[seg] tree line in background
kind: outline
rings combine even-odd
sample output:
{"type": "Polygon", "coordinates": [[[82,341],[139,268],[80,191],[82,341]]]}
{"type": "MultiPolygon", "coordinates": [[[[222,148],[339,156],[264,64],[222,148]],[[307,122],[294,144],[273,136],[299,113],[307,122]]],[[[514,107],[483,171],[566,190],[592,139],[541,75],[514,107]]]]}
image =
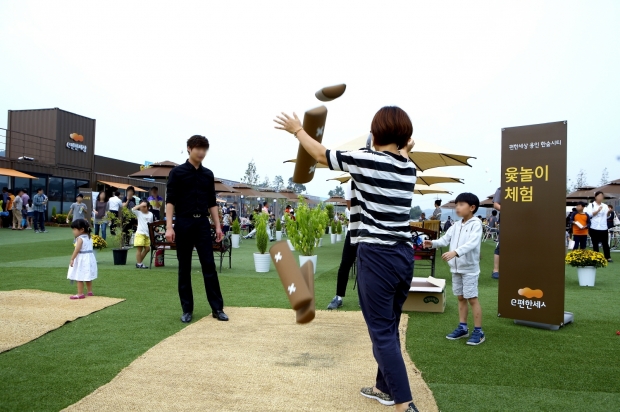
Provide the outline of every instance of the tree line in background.
{"type": "Polygon", "coordinates": [[[248,166],[243,176],[240,181],[249,186],[256,188],[270,188],[277,192],[287,189],[299,194],[307,191],[306,187],[302,184],[293,183],[291,176],[288,180],[288,184],[285,188],[284,184],[284,180],[282,176],[278,175],[274,177],[272,182],[267,175],[261,182],[260,176],[257,171],[257,167],[253,158],[248,164],[248,166]]]}
{"type": "MultiPolygon", "coordinates": [[[[567,194],[577,190],[579,188],[590,186],[587,181],[587,175],[585,169],[580,169],[574,181],[567,176],[567,183],[566,192],[567,194]]],[[[604,168],[602,172],[601,178],[598,184],[592,186],[601,186],[605,185],[609,183],[609,174],[607,168],[604,168]]]]}

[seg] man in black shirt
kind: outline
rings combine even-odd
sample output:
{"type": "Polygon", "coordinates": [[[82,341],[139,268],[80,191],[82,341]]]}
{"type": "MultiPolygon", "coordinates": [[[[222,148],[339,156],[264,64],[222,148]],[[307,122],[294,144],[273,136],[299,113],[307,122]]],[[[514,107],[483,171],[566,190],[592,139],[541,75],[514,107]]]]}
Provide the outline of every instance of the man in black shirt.
{"type": "Polygon", "coordinates": [[[214,183],[214,174],[201,164],[209,148],[209,141],[203,136],[194,135],[187,142],[189,158],[185,163],[173,168],[168,177],[166,203],[166,239],[170,242],[176,242],[177,256],[179,262],[178,279],[178,288],[183,314],[180,321],[187,323],[191,321],[194,306],[191,282],[191,264],[193,249],[196,248],[202,269],[207,298],[212,310],[213,317],[221,321],[227,321],[228,317],[223,311],[223,301],[213,255],[209,214],[214,222],[218,243],[224,236],[220,226],[214,183]],[[174,229],[172,218],[175,212],[174,229]]]}

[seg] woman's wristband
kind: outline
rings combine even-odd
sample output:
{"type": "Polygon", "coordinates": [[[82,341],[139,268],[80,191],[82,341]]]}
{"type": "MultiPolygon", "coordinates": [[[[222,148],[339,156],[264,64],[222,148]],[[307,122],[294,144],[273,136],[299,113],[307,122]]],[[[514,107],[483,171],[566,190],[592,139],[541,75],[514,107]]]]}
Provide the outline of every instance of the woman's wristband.
{"type": "Polygon", "coordinates": [[[300,127],[300,128],[292,134],[296,137],[297,137],[297,133],[299,133],[302,129],[303,131],[303,127],[300,127]]]}

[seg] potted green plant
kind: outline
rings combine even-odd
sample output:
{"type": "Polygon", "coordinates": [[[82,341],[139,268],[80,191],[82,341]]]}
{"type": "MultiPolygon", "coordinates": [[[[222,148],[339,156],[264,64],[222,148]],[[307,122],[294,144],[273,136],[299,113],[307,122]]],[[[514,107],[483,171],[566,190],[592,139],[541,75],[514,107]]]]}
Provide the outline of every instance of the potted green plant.
{"type": "Polygon", "coordinates": [[[53,206],[52,209],[52,218],[54,218],[56,216],[57,212],[56,206],[53,206]]]}
{"type": "Polygon", "coordinates": [[[301,195],[295,215],[296,219],[294,222],[287,216],[287,234],[294,248],[300,252],[299,261],[301,266],[309,260],[313,262],[314,271],[316,274],[317,257],[314,253],[317,239],[320,239],[324,232],[325,228],[325,221],[324,212],[321,207],[316,207],[311,210],[301,195]]]}
{"type": "MultiPolygon", "coordinates": [[[[334,209],[334,205],[330,204],[326,204],[328,205],[325,205],[325,210],[327,214],[328,218],[328,221],[332,221],[334,218],[335,213],[334,209]]],[[[332,234],[335,233],[331,231],[331,226],[327,226],[325,234],[332,234]]]]}
{"type": "Polygon", "coordinates": [[[338,242],[342,240],[342,224],[339,220],[337,223],[336,232],[337,232],[336,241],[338,242]]]}
{"type": "Polygon", "coordinates": [[[565,262],[571,266],[577,268],[578,278],[580,286],[595,286],[596,268],[602,268],[606,267],[608,263],[603,254],[599,252],[597,252],[590,250],[580,249],[578,250],[574,250],[566,255],[565,262]]]}
{"type": "Polygon", "coordinates": [[[337,239],[337,227],[336,223],[332,218],[331,221],[330,228],[331,238],[331,242],[332,244],[336,243],[337,239]]]}
{"type": "Polygon", "coordinates": [[[240,236],[241,230],[239,220],[238,218],[233,221],[232,228],[232,233],[231,237],[232,245],[233,248],[239,248],[240,236]]]}
{"type": "Polygon", "coordinates": [[[127,233],[123,233],[123,226],[124,214],[120,214],[120,217],[117,217],[114,213],[108,212],[107,217],[109,221],[114,223],[116,226],[115,234],[113,236],[114,242],[114,248],[112,249],[114,265],[126,265],[127,260],[127,256],[129,247],[127,245],[128,241],[127,236],[131,237],[133,230],[131,230],[127,233]]]}
{"type": "Polygon", "coordinates": [[[275,224],[276,240],[277,241],[281,241],[282,237],[282,226],[281,219],[277,219],[275,224]]]}
{"type": "Polygon", "coordinates": [[[254,220],[256,223],[256,244],[259,253],[254,253],[254,263],[256,272],[262,273],[269,272],[271,259],[270,254],[266,253],[269,240],[269,237],[267,231],[268,214],[260,213],[255,216],[254,220]]]}
{"type": "Polygon", "coordinates": [[[291,240],[291,234],[297,232],[297,222],[290,217],[290,215],[285,215],[285,222],[287,233],[287,243],[291,251],[295,251],[295,248],[291,240]]]}

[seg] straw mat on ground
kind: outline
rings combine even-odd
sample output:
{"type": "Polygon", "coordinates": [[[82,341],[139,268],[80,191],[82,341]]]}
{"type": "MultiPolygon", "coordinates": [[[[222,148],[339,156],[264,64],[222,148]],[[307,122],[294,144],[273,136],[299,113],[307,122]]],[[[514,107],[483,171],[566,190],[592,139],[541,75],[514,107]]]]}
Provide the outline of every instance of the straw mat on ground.
{"type": "MultiPolygon", "coordinates": [[[[230,322],[218,322],[209,315],[156,345],[122,371],[110,382],[65,410],[71,411],[130,410],[284,411],[387,411],[378,402],[362,397],[359,393],[360,387],[374,385],[376,367],[366,326],[360,312],[336,312],[318,311],[314,321],[306,325],[295,325],[295,314],[292,310],[259,308],[230,308],[225,311],[230,315],[230,322]]],[[[415,402],[420,411],[438,411],[432,393],[407,355],[404,355],[415,402]]],[[[405,347],[404,339],[408,317],[404,314],[401,323],[401,346],[405,347]]]]}
{"type": "Polygon", "coordinates": [[[96,296],[78,300],[69,300],[70,295],[36,290],[15,290],[11,291],[0,291],[0,353],[24,344],[60,327],[66,323],[113,305],[125,299],[120,299],[96,296]]]}

